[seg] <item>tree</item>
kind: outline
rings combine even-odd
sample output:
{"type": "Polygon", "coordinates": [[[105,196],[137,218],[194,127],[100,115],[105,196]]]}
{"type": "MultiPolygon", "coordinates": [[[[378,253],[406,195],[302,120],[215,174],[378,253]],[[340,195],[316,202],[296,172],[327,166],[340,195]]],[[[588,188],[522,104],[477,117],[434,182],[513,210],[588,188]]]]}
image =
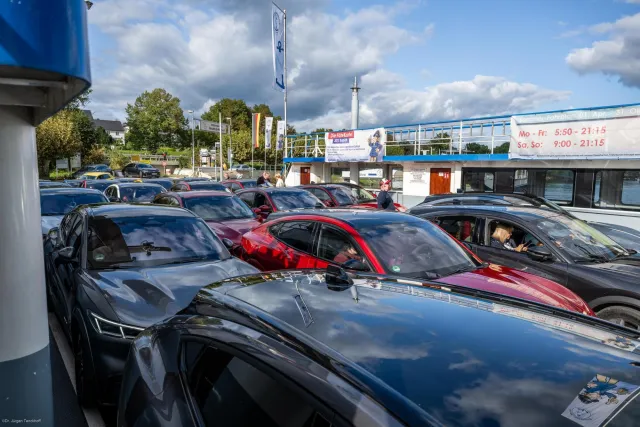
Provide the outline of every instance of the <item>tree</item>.
{"type": "Polygon", "coordinates": [[[496,147],[494,147],[494,154],[505,154],[509,152],[509,148],[510,144],[509,142],[506,142],[496,147]]]}
{"type": "Polygon", "coordinates": [[[490,148],[483,144],[475,143],[469,143],[467,144],[466,145],[466,149],[469,153],[478,154],[487,154],[491,153],[491,152],[490,148]]]}
{"type": "Polygon", "coordinates": [[[223,98],[209,108],[210,109],[201,116],[203,120],[218,122],[220,111],[222,114],[222,120],[225,121],[227,117],[231,117],[233,130],[244,130],[251,129],[251,115],[252,111],[246,104],[244,100],[237,99],[223,98]]]}
{"type": "Polygon", "coordinates": [[[77,115],[78,110],[71,110],[65,109],[41,123],[36,129],[36,139],[38,159],[38,167],[40,176],[48,177],[50,163],[57,159],[68,158],[76,154],[81,149],[82,145],[81,133],[76,125],[73,115],[77,115]]]}
{"type": "Polygon", "coordinates": [[[65,106],[65,109],[74,110],[83,107],[90,102],[89,98],[93,90],[89,88],[77,96],[65,106]]]}
{"type": "Polygon", "coordinates": [[[180,106],[180,99],[172,95],[163,89],[157,88],[150,92],[146,91],[139,95],[133,105],[128,104],[126,108],[127,120],[129,127],[128,140],[134,148],[139,149],[145,147],[154,153],[162,146],[180,146],[184,137],[184,131],[188,123],[180,106]]]}
{"type": "Polygon", "coordinates": [[[448,150],[450,146],[452,140],[450,136],[446,131],[441,133],[437,133],[434,138],[430,142],[430,146],[436,149],[443,150],[448,150]]]}
{"type": "Polygon", "coordinates": [[[332,129],[318,128],[311,132],[312,133],[322,133],[331,132],[334,130],[332,129]]]}
{"type": "Polygon", "coordinates": [[[101,127],[97,127],[95,130],[95,138],[96,144],[102,147],[109,147],[114,144],[114,141],[112,137],[101,127]]]}
{"type": "Polygon", "coordinates": [[[287,135],[293,135],[297,134],[296,128],[288,124],[287,125],[287,135]]]}

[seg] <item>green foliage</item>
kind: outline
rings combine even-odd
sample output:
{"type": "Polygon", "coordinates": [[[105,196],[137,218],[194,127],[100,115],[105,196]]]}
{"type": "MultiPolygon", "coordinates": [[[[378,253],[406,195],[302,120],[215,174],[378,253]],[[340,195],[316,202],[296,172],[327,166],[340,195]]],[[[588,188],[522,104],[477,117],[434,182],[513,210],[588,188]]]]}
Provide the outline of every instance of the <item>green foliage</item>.
{"type": "Polygon", "coordinates": [[[47,179],[53,180],[57,180],[72,179],[73,177],[73,173],[72,171],[60,170],[58,171],[54,170],[48,173],[47,179]]]}
{"type": "Polygon", "coordinates": [[[97,145],[104,147],[109,147],[115,143],[112,137],[101,127],[97,127],[95,130],[95,140],[97,145]]]}
{"type": "Polygon", "coordinates": [[[63,109],[55,115],[46,120],[36,128],[36,139],[38,159],[38,167],[41,176],[47,176],[51,161],[62,158],[67,158],[71,157],[80,151],[82,147],[82,133],[74,120],[78,115],[79,110],[63,109]]]}
{"type": "Polygon", "coordinates": [[[490,148],[483,144],[475,143],[469,143],[467,144],[466,145],[466,149],[469,153],[478,154],[487,154],[491,153],[491,152],[490,148]]]}
{"type": "Polygon", "coordinates": [[[506,142],[496,147],[494,147],[494,154],[507,154],[509,151],[509,147],[510,143],[508,142],[506,142]]]}
{"type": "Polygon", "coordinates": [[[441,150],[445,150],[449,149],[452,139],[450,135],[447,132],[437,133],[433,139],[428,144],[435,149],[441,150]]]}
{"type": "Polygon", "coordinates": [[[158,88],[150,92],[146,91],[139,96],[133,105],[128,104],[126,108],[127,122],[130,128],[127,141],[134,149],[146,148],[153,153],[156,153],[161,145],[174,146],[181,146],[185,137],[185,129],[187,125],[187,121],[180,106],[180,100],[163,89],[158,88]]]}
{"type": "Polygon", "coordinates": [[[326,128],[328,129],[322,128],[318,128],[311,132],[314,133],[321,133],[332,132],[333,130],[334,129],[326,128]]]}
{"type": "Polygon", "coordinates": [[[83,164],[89,165],[90,164],[102,164],[106,162],[108,157],[103,147],[98,146],[94,144],[89,150],[82,158],[83,164]]]}
{"type": "Polygon", "coordinates": [[[93,90],[89,88],[84,92],[80,94],[75,98],[68,104],[66,105],[65,109],[71,110],[75,110],[79,109],[84,106],[90,102],[89,98],[93,90]]]}
{"type": "Polygon", "coordinates": [[[112,169],[116,170],[120,170],[129,163],[131,158],[120,151],[115,150],[110,153],[109,158],[109,164],[112,169]]]}
{"type": "Polygon", "coordinates": [[[217,122],[219,119],[219,113],[222,112],[222,120],[225,121],[227,117],[231,117],[232,129],[238,131],[247,130],[251,130],[251,115],[252,111],[246,104],[244,100],[237,99],[223,98],[218,102],[211,106],[208,111],[204,113],[201,117],[204,120],[217,122]]]}
{"type": "Polygon", "coordinates": [[[178,159],[178,167],[182,169],[191,167],[191,163],[192,159],[186,156],[180,156],[178,159]]]}

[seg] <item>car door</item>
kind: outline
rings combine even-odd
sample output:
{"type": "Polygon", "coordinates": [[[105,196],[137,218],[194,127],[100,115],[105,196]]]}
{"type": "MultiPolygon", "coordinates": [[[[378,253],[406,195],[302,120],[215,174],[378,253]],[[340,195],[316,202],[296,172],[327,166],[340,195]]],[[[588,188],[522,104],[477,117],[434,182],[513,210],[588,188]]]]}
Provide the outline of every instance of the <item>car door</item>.
{"type": "Polygon", "coordinates": [[[500,248],[490,246],[490,238],[494,228],[497,223],[505,224],[514,227],[514,234],[520,232],[527,233],[540,242],[544,240],[535,232],[521,222],[511,221],[499,218],[485,217],[483,219],[482,231],[476,250],[477,255],[484,261],[501,265],[536,275],[556,282],[564,286],[567,286],[568,276],[568,269],[566,264],[560,254],[553,248],[548,245],[544,245],[554,254],[552,260],[544,261],[535,260],[530,257],[524,252],[518,252],[511,250],[500,248]]]}
{"type": "Polygon", "coordinates": [[[73,248],[71,254],[79,258],[84,223],[81,215],[76,212],[70,220],[62,244],[54,251],[55,257],[54,261],[55,279],[57,283],[57,291],[60,304],[60,309],[64,322],[68,325],[71,319],[71,313],[75,289],[74,280],[74,276],[75,272],[80,266],[79,262],[63,260],[59,255],[61,251],[65,251],[69,248],[73,248]]]}
{"type": "Polygon", "coordinates": [[[349,258],[361,260],[372,270],[369,263],[360,247],[351,236],[342,230],[332,225],[323,223],[319,223],[319,229],[317,235],[316,243],[314,243],[312,264],[309,268],[325,269],[329,264],[338,265],[344,264],[349,258]]]}
{"type": "Polygon", "coordinates": [[[279,268],[286,269],[313,268],[315,262],[313,250],[316,232],[316,223],[311,221],[287,221],[279,223],[277,227],[270,228],[270,232],[279,243],[276,251],[268,251],[271,253],[264,253],[264,258],[271,258],[274,254],[277,259],[273,260],[266,259],[260,261],[262,265],[273,265],[274,262],[279,265],[279,268]]]}

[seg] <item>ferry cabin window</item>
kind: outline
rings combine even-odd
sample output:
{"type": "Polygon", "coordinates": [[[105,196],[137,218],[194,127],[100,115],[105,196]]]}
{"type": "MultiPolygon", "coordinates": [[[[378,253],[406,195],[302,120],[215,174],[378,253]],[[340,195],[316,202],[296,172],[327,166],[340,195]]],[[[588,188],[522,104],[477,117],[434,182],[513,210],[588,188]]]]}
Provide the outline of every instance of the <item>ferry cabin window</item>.
{"type": "Polygon", "coordinates": [[[392,189],[398,191],[402,191],[403,189],[403,167],[401,166],[393,166],[391,169],[391,173],[392,189]]]}
{"type": "Polygon", "coordinates": [[[564,202],[564,204],[569,204],[573,201],[574,179],[574,171],[570,170],[548,170],[546,173],[544,191],[544,198],[557,202],[564,202]]]}
{"type": "Polygon", "coordinates": [[[494,192],[494,172],[484,172],[466,171],[463,178],[464,184],[464,192],[494,192]]]}
{"type": "Polygon", "coordinates": [[[640,171],[625,171],[623,177],[622,189],[621,198],[621,202],[623,205],[634,206],[640,206],[640,171]]]}
{"type": "Polygon", "coordinates": [[[593,207],[613,209],[624,209],[637,210],[640,206],[640,171],[636,170],[629,170],[625,171],[615,170],[602,170],[595,173],[593,207]]]}
{"type": "Polygon", "coordinates": [[[344,168],[338,167],[332,167],[331,170],[331,182],[333,183],[337,183],[350,182],[350,168],[348,167],[344,168]]]}

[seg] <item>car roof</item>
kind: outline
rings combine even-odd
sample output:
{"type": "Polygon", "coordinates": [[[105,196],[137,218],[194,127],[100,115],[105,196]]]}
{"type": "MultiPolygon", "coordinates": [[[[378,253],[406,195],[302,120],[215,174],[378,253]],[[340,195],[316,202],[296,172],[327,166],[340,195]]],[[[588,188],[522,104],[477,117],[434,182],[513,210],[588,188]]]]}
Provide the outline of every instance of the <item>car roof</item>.
{"type": "MultiPolygon", "coordinates": [[[[224,319],[225,311],[237,322],[240,313],[258,329],[274,337],[286,337],[286,343],[352,384],[356,384],[408,425],[425,425],[424,417],[436,417],[439,425],[501,425],[504,416],[534,416],[538,425],[576,425],[560,415],[595,375],[602,373],[624,381],[637,382],[638,368],[629,362],[640,363],[640,355],[616,347],[614,341],[621,341],[632,349],[640,345],[637,333],[600,320],[535,303],[458,288],[450,289],[434,283],[425,283],[372,275],[353,275],[354,286],[329,286],[323,271],[285,271],[227,279],[204,288],[191,307],[200,314],[224,319]],[[541,399],[549,390],[553,390],[553,399],[541,399]],[[477,408],[487,408],[479,414],[477,408]]],[[[626,417],[629,426],[640,417],[640,403],[634,402],[618,415],[626,417]]]]}
{"type": "Polygon", "coordinates": [[[95,189],[71,187],[72,188],[62,187],[57,188],[44,188],[40,190],[40,194],[43,195],[68,194],[104,194],[100,191],[95,189]]]}
{"type": "Polygon", "coordinates": [[[159,187],[165,189],[161,185],[153,183],[137,182],[118,182],[117,185],[122,188],[131,187],[159,187]]]}
{"type": "Polygon", "coordinates": [[[251,182],[256,183],[256,179],[231,179],[230,177],[230,179],[222,181],[223,183],[226,182],[235,182],[246,183],[251,182]]]}
{"type": "Polygon", "coordinates": [[[267,193],[278,192],[304,192],[309,193],[304,189],[296,187],[277,187],[271,186],[273,187],[259,187],[244,189],[237,192],[240,193],[253,191],[254,192],[258,190],[263,191],[267,193]]]}
{"type": "Polygon", "coordinates": [[[184,199],[199,197],[234,197],[234,194],[230,193],[226,191],[208,190],[202,191],[180,191],[163,193],[163,195],[176,195],[184,199]]]}
{"type": "Polygon", "coordinates": [[[223,186],[223,184],[219,182],[211,180],[207,181],[203,181],[183,181],[186,183],[191,186],[208,185],[216,185],[223,186]]]}
{"type": "Polygon", "coordinates": [[[420,216],[424,214],[450,210],[466,212],[470,214],[475,213],[506,216],[515,216],[522,219],[532,221],[541,219],[566,216],[560,212],[546,208],[523,206],[506,206],[484,205],[480,206],[464,205],[446,205],[434,206],[416,205],[408,211],[412,214],[420,216]]]}
{"type": "Polygon", "coordinates": [[[105,203],[90,206],[86,208],[88,213],[92,216],[103,216],[109,218],[135,217],[146,216],[165,216],[188,217],[197,217],[192,212],[182,208],[172,206],[152,204],[134,204],[105,203]]]}
{"type": "Polygon", "coordinates": [[[305,209],[275,212],[269,215],[268,219],[269,221],[292,216],[319,216],[325,218],[330,218],[342,221],[356,229],[362,229],[373,228],[377,225],[393,223],[403,223],[422,222],[424,220],[416,216],[392,211],[368,209],[338,208],[321,208],[319,209],[305,209]]]}

